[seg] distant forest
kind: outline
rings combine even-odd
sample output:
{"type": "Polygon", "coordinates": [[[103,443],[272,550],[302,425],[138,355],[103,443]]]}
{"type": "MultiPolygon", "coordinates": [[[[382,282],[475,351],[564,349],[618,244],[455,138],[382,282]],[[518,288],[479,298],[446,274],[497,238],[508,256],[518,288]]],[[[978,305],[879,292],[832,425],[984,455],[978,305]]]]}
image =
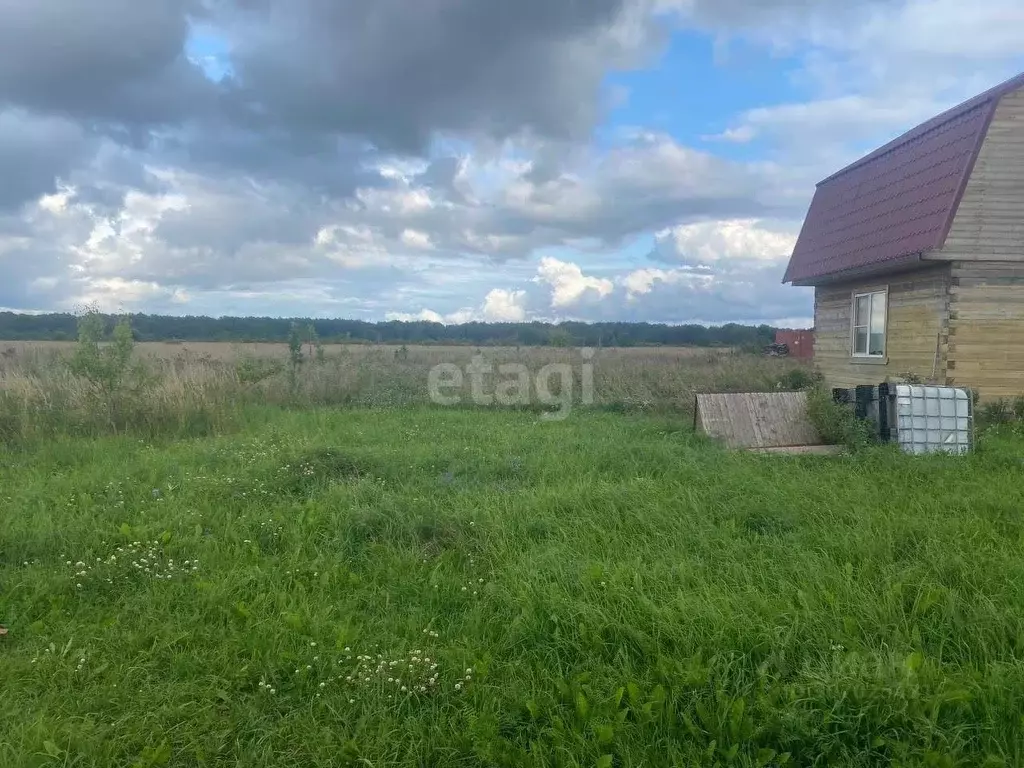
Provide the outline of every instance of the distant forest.
{"type": "MultiPolygon", "coordinates": [[[[700,325],[676,325],[616,322],[510,323],[476,322],[452,325],[423,321],[370,322],[339,319],[300,319],[257,317],[237,317],[171,316],[130,314],[130,321],[137,341],[287,342],[293,322],[305,331],[311,325],[323,343],[349,343],[558,346],[762,346],[774,341],[774,329],[767,325],[752,326],[736,324],[708,327],[700,325]]],[[[72,340],[76,338],[76,316],[68,313],[27,314],[0,311],[0,340],[72,340]]],[[[111,328],[117,316],[109,315],[104,317],[111,328]]]]}

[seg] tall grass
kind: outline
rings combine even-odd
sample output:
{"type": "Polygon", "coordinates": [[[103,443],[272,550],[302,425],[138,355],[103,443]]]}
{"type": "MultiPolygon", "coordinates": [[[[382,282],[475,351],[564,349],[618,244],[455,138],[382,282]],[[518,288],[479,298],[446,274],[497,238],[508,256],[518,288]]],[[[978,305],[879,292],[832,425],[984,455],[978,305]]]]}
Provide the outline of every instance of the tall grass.
{"type": "MultiPolygon", "coordinates": [[[[797,363],[720,351],[688,356],[602,349],[593,361],[595,403],[555,422],[511,410],[431,407],[426,382],[432,365],[469,362],[475,350],[376,349],[298,357],[292,354],[129,355],[122,331],[121,347],[89,341],[55,355],[34,347],[0,358],[0,761],[3,768],[238,765],[281,768],[344,766],[524,767],[729,766],[1024,766],[1024,531],[1020,425],[1000,424],[986,431],[973,455],[912,457],[883,445],[836,457],[777,457],[725,451],[687,429],[694,391],[803,388],[813,377],[797,363]]],[[[485,350],[493,362],[521,362],[534,372],[550,362],[571,362],[583,383],[574,349],[485,350]]],[[[811,397],[821,421],[849,441],[855,425],[819,390],[811,397]]]]}
{"type": "MultiPolygon", "coordinates": [[[[572,369],[572,388],[576,405],[581,405],[583,359],[578,350],[549,348],[376,347],[299,356],[301,365],[285,355],[255,354],[228,344],[217,354],[176,349],[167,357],[136,349],[131,364],[139,368],[138,385],[104,388],[69,365],[76,348],[57,349],[24,345],[0,360],[0,439],[24,439],[65,434],[92,435],[128,432],[147,436],[205,434],[231,428],[252,405],[396,407],[431,403],[428,381],[431,367],[448,362],[464,368],[478,355],[489,364],[522,363],[534,374],[550,363],[568,363],[572,369]]],[[[800,363],[725,350],[709,350],[683,356],[658,350],[600,349],[593,355],[594,407],[624,411],[668,411],[691,415],[695,392],[760,390],[801,387],[809,381],[810,371],[800,363]]],[[[468,377],[459,391],[465,404],[473,404],[468,377]]],[[[490,392],[499,376],[484,382],[490,392]]]]}
{"type": "Polygon", "coordinates": [[[412,408],[264,410],[237,434],[152,445],[130,437],[60,438],[0,456],[0,621],[10,632],[0,639],[0,766],[236,766],[284,768],[343,766],[938,766],[1024,765],[1024,572],[1020,438],[994,434],[972,457],[911,457],[877,447],[846,457],[772,457],[726,452],[692,435],[674,418],[579,411],[562,422],[542,422],[531,413],[412,408]]]}

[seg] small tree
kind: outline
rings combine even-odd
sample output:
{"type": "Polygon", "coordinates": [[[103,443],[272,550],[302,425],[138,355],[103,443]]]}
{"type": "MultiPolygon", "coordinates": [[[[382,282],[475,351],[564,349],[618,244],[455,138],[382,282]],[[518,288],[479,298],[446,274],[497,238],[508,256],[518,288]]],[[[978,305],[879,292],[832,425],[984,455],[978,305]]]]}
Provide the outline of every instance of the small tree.
{"type": "Polygon", "coordinates": [[[289,348],[289,381],[291,390],[294,395],[297,388],[299,371],[304,361],[303,346],[303,342],[300,328],[296,322],[292,322],[290,328],[288,344],[289,348]]]}
{"type": "Polygon", "coordinates": [[[118,320],[113,329],[112,342],[101,348],[100,343],[105,335],[104,318],[97,310],[89,309],[80,316],[78,323],[78,343],[68,365],[73,373],[86,379],[98,390],[108,396],[119,390],[130,374],[130,365],[134,347],[134,340],[129,320],[126,316],[118,320]]]}
{"type": "Polygon", "coordinates": [[[316,331],[314,323],[310,323],[307,327],[307,338],[309,354],[310,359],[319,362],[323,362],[325,358],[324,349],[316,331]]]}
{"type": "Polygon", "coordinates": [[[114,325],[110,343],[101,346],[105,333],[105,318],[96,308],[88,308],[78,317],[78,340],[73,354],[67,362],[69,370],[75,375],[87,381],[108,412],[112,425],[116,427],[120,410],[126,397],[145,383],[145,370],[141,363],[133,364],[134,338],[129,317],[121,317],[114,325]]]}

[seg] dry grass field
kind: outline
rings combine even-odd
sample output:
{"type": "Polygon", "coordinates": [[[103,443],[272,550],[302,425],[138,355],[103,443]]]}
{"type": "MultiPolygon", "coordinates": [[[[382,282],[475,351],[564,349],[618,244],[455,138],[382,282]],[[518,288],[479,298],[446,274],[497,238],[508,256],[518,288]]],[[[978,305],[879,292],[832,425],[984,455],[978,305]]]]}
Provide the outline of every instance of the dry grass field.
{"type": "Polygon", "coordinates": [[[436,403],[430,391],[431,372],[443,363],[467,372],[459,386],[446,391],[465,405],[480,405],[469,370],[474,361],[489,369],[482,383],[487,395],[497,392],[503,366],[513,365],[528,373],[531,388],[520,405],[533,409],[584,405],[613,410],[669,411],[691,416],[695,392],[781,389],[805,385],[810,371],[798,361],[768,358],[722,348],[604,348],[585,351],[579,348],[438,346],[326,345],[320,350],[304,348],[301,361],[292,361],[286,344],[181,343],[138,343],[132,353],[138,367],[117,384],[116,406],[102,384],[71,372],[67,363],[76,348],[73,342],[0,342],[0,430],[10,434],[49,433],[75,424],[74,431],[93,433],[131,427],[153,435],[171,428],[175,434],[214,429],[247,405],[400,407],[436,403]],[[539,395],[548,382],[555,402],[547,402],[539,395]]]}
{"type": "MultiPolygon", "coordinates": [[[[324,344],[323,348],[327,356],[338,354],[392,356],[405,346],[410,356],[425,359],[435,359],[440,362],[467,359],[478,350],[500,357],[506,358],[522,349],[545,353],[552,358],[564,357],[570,352],[570,348],[538,347],[515,347],[458,345],[324,344]]],[[[183,342],[139,342],[135,348],[144,356],[165,360],[186,356],[219,360],[235,360],[241,357],[251,357],[285,359],[288,355],[287,343],[183,342]]],[[[728,348],[686,347],[620,347],[603,350],[608,356],[628,358],[663,357],[668,359],[717,357],[734,352],[728,348]]],[[[0,341],[0,356],[10,359],[71,352],[76,343],[71,341],[0,341]]]]}

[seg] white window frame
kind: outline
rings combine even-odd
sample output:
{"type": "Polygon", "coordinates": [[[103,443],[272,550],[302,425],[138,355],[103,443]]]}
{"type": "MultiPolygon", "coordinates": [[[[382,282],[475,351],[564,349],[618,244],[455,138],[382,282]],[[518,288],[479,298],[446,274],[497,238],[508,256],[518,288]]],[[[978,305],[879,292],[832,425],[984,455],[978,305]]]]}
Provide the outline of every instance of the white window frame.
{"type": "Polygon", "coordinates": [[[851,357],[860,359],[881,360],[886,359],[887,345],[887,331],[889,318],[888,297],[888,286],[871,290],[856,291],[852,294],[851,305],[850,330],[850,341],[851,357]],[[878,353],[870,353],[871,331],[871,319],[875,302],[881,300],[885,308],[882,329],[882,351],[878,353]],[[857,300],[864,297],[869,297],[867,325],[857,325],[857,300]],[[858,328],[866,329],[867,346],[864,352],[858,352],[856,348],[858,328]]]}

